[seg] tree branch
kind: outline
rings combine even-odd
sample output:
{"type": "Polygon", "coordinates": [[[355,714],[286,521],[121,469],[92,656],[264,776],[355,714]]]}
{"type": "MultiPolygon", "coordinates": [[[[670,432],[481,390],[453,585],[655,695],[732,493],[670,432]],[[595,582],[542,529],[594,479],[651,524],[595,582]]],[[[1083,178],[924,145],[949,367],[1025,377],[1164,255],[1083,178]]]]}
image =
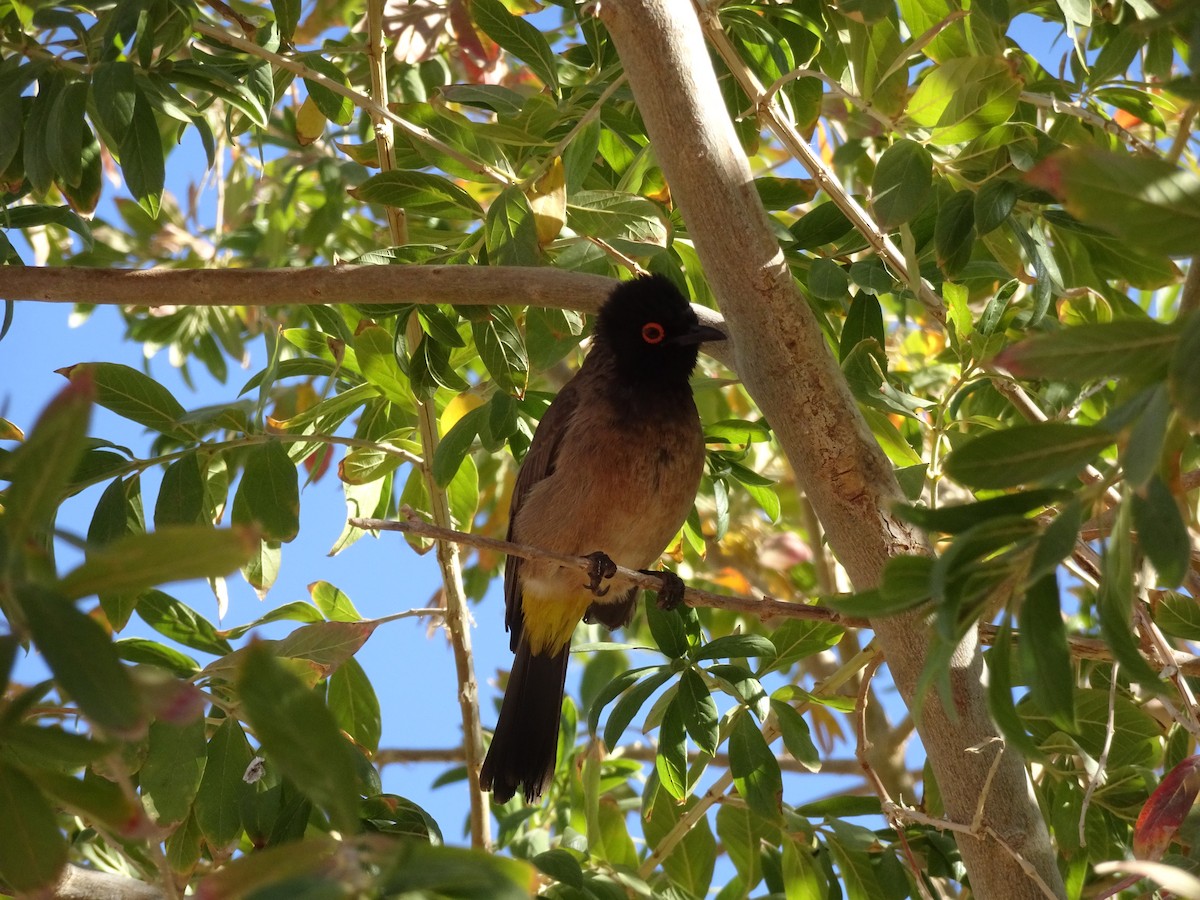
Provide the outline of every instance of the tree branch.
{"type": "MultiPolygon", "coordinates": [[[[559,553],[528,545],[453,530],[425,522],[410,507],[401,508],[402,521],[367,518],[350,518],[350,524],[363,530],[397,531],[431,538],[443,542],[468,545],[526,559],[546,559],[587,573],[592,565],[588,558],[559,553]]],[[[688,606],[717,608],[752,615],[763,621],[791,618],[826,622],[847,627],[867,627],[867,619],[844,616],[828,608],[787,602],[768,597],[761,599],[734,595],[718,594],[685,586],[684,601],[688,606]]],[[[618,566],[612,580],[618,586],[635,586],[641,589],[657,592],[663,586],[660,578],[618,566]]]]}
{"type": "MultiPolygon", "coordinates": [[[[659,162],[736,342],[737,370],[747,390],[768,420],[825,528],[829,542],[859,591],[877,586],[887,560],[894,555],[932,552],[926,538],[890,511],[901,494],[891,466],[866,425],[815,318],[796,286],[754,187],[752,174],[729,118],[694,9],[676,0],[608,0],[598,8],[615,42],[659,162]]],[[[959,837],[959,846],[976,896],[1032,899],[1043,896],[1042,883],[1064,892],[1055,854],[1020,755],[1007,748],[997,772],[987,807],[984,834],[959,837]],[[1036,878],[1021,864],[1028,860],[1036,878]]],[[[988,775],[988,764],[963,751],[999,737],[988,708],[976,632],[971,631],[948,659],[949,692],[927,696],[916,723],[951,819],[970,820],[988,775]]],[[[920,610],[872,622],[900,693],[912,710],[929,656],[929,611],[920,610]]],[[[768,120],[773,130],[785,123],[768,120]]]]}
{"type": "MultiPolygon", "coordinates": [[[[77,267],[3,267],[0,271],[0,300],[154,307],[187,306],[196,307],[314,305],[345,303],[380,305],[396,303],[478,305],[535,306],[595,313],[618,282],[605,276],[540,267],[500,266],[341,265],[329,267],[266,269],[167,269],[127,270],[77,267]]],[[[732,340],[703,344],[704,352],[733,370],[736,363],[732,340]]],[[[693,303],[693,309],[703,323],[724,330],[724,320],[718,311],[693,303]]]]}
{"type": "Polygon", "coordinates": [[[67,865],[50,895],[57,900],[162,900],[164,894],[157,886],[134,879],[114,874],[87,869],[76,865],[67,865]]]}
{"type": "MultiPolygon", "coordinates": [[[[402,521],[352,517],[350,524],[363,530],[403,532],[528,559],[546,559],[587,573],[592,563],[586,558],[563,554],[537,547],[436,526],[423,520],[408,506],[401,508],[402,521]]],[[[795,619],[826,622],[846,628],[874,628],[870,620],[840,613],[827,607],[783,601],[767,596],[761,598],[715,593],[685,585],[684,602],[694,608],[713,608],[754,616],[767,624],[773,620],[795,619]]],[[[1110,647],[1100,639],[1077,635],[1067,635],[1068,645],[1072,655],[1081,659],[1109,662],[1114,660],[1110,647]]],[[[644,590],[657,591],[661,588],[661,579],[618,566],[614,578],[618,584],[632,585],[644,590]]],[[[1164,655],[1162,663],[1172,663],[1182,675],[1200,676],[1200,657],[1172,650],[1170,657],[1164,655]]],[[[990,645],[994,643],[999,629],[991,623],[980,623],[977,628],[980,643],[990,645]]],[[[1021,640],[1020,633],[1013,631],[1013,641],[1021,640]]]]}

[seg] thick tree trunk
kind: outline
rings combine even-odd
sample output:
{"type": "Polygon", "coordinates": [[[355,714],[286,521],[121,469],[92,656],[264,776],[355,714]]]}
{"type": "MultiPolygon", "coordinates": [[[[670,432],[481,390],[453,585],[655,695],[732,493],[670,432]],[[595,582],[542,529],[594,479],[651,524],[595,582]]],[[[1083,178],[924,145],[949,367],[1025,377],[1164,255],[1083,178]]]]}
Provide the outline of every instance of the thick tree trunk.
{"type": "MultiPolygon", "coordinates": [[[[892,515],[889,507],[900,494],[889,463],[870,433],[804,299],[798,293],[778,245],[771,232],[721,96],[694,9],[682,0],[604,0],[598,10],[613,36],[661,166],[701,258],[735,343],[738,372],[746,387],[772,425],[828,535],[829,542],[859,590],[875,586],[890,555],[930,552],[924,537],[892,515]]],[[[957,835],[975,896],[986,898],[1021,898],[1064,893],[1047,832],[1019,754],[1008,748],[987,783],[1000,742],[987,710],[981,658],[973,631],[958,649],[950,675],[955,709],[949,715],[935,691],[927,696],[917,725],[951,820],[970,825],[986,792],[983,826],[1001,837],[957,835]]],[[[875,621],[875,630],[899,690],[910,707],[928,653],[928,623],[920,614],[875,621]]]]}

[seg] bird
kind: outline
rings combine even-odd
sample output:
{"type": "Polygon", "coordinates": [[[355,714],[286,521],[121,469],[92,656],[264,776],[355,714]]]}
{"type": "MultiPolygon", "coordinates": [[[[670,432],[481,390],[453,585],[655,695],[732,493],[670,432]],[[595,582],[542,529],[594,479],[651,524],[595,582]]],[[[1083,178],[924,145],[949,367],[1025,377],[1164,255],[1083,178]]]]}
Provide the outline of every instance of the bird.
{"type": "MultiPolygon", "coordinates": [[[[692,509],[705,462],[704,434],[689,382],[702,342],[726,339],[720,330],[702,324],[680,290],[664,275],[644,275],[618,284],[597,312],[590,349],[579,369],[560,391],[542,416],[516,478],[509,511],[508,540],[548,550],[592,558],[589,582],[581,571],[549,561],[507,557],[504,574],[505,622],[515,656],[491,744],[480,771],[480,784],[498,802],[508,802],[520,789],[527,803],[536,803],[554,777],[560,717],[571,637],[580,619],[614,628],[629,624],[634,610],[637,588],[611,592],[600,583],[615,572],[614,564],[644,571],[659,558],[692,509]]],[[[671,572],[654,572],[664,578],[659,602],[682,599],[682,581],[671,572]]]]}

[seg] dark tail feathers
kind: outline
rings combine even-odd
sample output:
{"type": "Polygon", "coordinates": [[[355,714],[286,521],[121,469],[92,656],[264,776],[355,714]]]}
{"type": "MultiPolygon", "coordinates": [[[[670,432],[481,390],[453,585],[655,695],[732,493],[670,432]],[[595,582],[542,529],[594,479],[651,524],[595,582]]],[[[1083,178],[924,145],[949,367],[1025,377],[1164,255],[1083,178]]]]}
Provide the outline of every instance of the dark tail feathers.
{"type": "Polygon", "coordinates": [[[556,655],[533,656],[526,641],[522,640],[518,646],[494,735],[480,774],[482,789],[491,791],[496,802],[506,802],[521,788],[527,803],[536,802],[552,780],[555,767],[562,702],[569,651],[569,643],[556,655]]]}

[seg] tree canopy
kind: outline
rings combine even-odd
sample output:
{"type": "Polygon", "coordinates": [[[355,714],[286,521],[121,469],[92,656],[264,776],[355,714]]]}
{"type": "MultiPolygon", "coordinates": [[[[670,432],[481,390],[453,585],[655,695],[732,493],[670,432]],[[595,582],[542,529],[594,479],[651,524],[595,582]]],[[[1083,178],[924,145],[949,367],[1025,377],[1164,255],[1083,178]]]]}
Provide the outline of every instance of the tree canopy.
{"type": "Polygon", "coordinates": [[[35,422],[0,421],[0,613],[0,891],[68,896],[164,896],[707,897],[1105,896],[1155,885],[1200,898],[1189,810],[1198,792],[1200,565],[1200,177],[1193,128],[1200,105],[1200,8],[1177,0],[884,0],[543,2],[512,0],[33,3],[0,0],[0,333],[35,300],[119,307],[128,340],[229,386],[220,403],[197,406],[136,367],[82,359],[35,422]],[[490,805],[477,780],[496,694],[472,659],[472,610],[500,571],[511,479],[554,392],[583,357],[591,313],[618,279],[649,270],[672,278],[732,340],[693,377],[709,450],[696,508],[666,556],[695,591],[677,614],[649,603],[624,634],[580,626],[554,781],[542,806],[490,805]],[[399,521],[442,580],[439,612],[397,587],[395,615],[432,615],[451,645],[463,739],[438,779],[470,797],[469,846],[412,800],[383,789],[380,721],[392,715],[354,655],[389,618],[364,618],[335,583],[315,582],[309,602],[281,602],[269,592],[300,529],[301,487],[337,479],[349,513],[333,553],[409,552],[381,520],[399,521]],[[244,578],[268,603],[259,621],[229,629],[219,622],[225,577],[244,578]],[[90,425],[100,407],[147,430],[145,446],[123,447],[90,425]],[[55,526],[63,502],[103,485],[85,534],[55,526]],[[183,603],[164,584],[209,579],[212,606],[183,603]],[[27,684],[17,659],[36,651],[52,677],[27,684]],[[796,772],[837,775],[816,799],[796,772]],[[245,380],[235,373],[253,347],[264,363],[245,380]],[[156,638],[121,636],[137,620],[156,638]]]}

